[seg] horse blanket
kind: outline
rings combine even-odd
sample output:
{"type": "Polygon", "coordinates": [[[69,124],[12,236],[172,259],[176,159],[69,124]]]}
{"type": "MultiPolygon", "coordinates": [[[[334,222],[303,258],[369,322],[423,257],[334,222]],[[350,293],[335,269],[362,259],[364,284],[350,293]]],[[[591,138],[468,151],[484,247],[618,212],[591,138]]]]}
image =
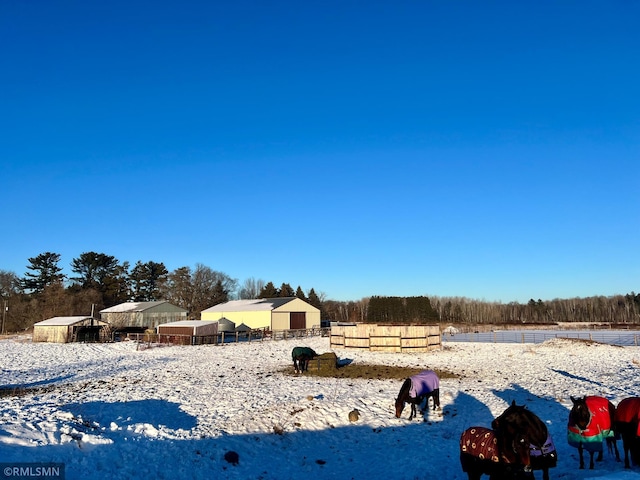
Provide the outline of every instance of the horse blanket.
{"type": "Polygon", "coordinates": [[[316,352],[310,348],[308,347],[294,347],[292,351],[292,360],[295,360],[301,357],[301,356],[305,356],[307,358],[313,358],[317,356],[318,356],[316,352]]]}
{"type": "Polygon", "coordinates": [[[430,393],[439,388],[439,379],[436,373],[431,370],[426,370],[410,377],[411,383],[411,388],[409,394],[410,398],[417,398],[430,393]]]}
{"type": "Polygon", "coordinates": [[[498,440],[493,430],[483,427],[472,427],[464,431],[460,439],[460,449],[461,453],[466,453],[482,460],[487,460],[492,462],[499,463],[501,458],[498,448],[498,440]]]}
{"type": "Polygon", "coordinates": [[[606,398],[595,396],[586,396],[586,404],[591,416],[586,428],[582,430],[578,427],[569,423],[568,428],[568,443],[575,448],[580,448],[581,444],[589,452],[603,452],[603,441],[607,438],[613,438],[615,434],[612,428],[609,410],[609,403],[606,398]]]}
{"type": "Polygon", "coordinates": [[[634,424],[637,426],[636,431],[636,435],[640,437],[640,397],[631,397],[624,399],[619,403],[615,413],[615,421],[621,423],[634,424]]]}
{"type": "Polygon", "coordinates": [[[531,464],[533,469],[538,469],[555,467],[557,463],[557,456],[556,449],[550,434],[548,434],[547,439],[542,447],[539,447],[534,445],[530,445],[530,454],[531,464]]]}

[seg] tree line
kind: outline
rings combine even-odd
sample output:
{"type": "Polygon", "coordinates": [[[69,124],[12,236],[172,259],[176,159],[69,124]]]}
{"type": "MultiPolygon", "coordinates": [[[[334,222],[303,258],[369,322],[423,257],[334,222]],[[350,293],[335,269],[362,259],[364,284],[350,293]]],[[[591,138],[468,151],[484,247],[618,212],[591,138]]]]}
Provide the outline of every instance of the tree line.
{"type": "Polygon", "coordinates": [[[27,271],[21,278],[14,272],[0,270],[0,301],[2,308],[2,326],[5,332],[21,331],[42,320],[58,316],[93,315],[105,308],[129,301],[138,302],[164,300],[187,310],[190,318],[198,319],[202,310],[234,298],[245,299],[283,297],[298,297],[321,309],[323,297],[312,288],[305,293],[299,285],[295,291],[287,282],[278,288],[271,282],[249,278],[240,286],[238,280],[204,265],[196,264],[195,268],[184,266],[170,272],[163,263],[151,261],[146,262],[138,261],[132,266],[126,261],[122,262],[113,256],[95,252],[86,252],[71,261],[71,275],[65,275],[60,264],[62,255],[52,252],[45,252],[28,259],[27,271]]]}
{"type": "Polygon", "coordinates": [[[640,325],[640,295],[633,292],[625,295],[601,296],[544,301],[531,299],[525,304],[514,302],[507,303],[479,301],[461,297],[411,297],[407,298],[389,297],[378,297],[364,298],[358,301],[341,302],[328,300],[324,302],[323,309],[331,320],[346,322],[419,322],[448,324],[487,325],[548,325],[562,323],[590,322],[629,325],[640,325]]]}
{"type": "Polygon", "coordinates": [[[201,264],[196,264],[195,268],[184,266],[169,272],[163,263],[137,261],[133,266],[104,253],[86,252],[71,261],[71,276],[64,275],[60,266],[61,256],[51,251],[28,259],[27,271],[22,278],[10,271],[0,270],[0,298],[4,330],[8,332],[24,330],[39,321],[56,316],[83,315],[97,314],[99,310],[128,301],[140,302],[144,301],[165,300],[188,311],[190,318],[198,319],[202,310],[233,299],[297,297],[320,309],[322,319],[343,322],[481,324],[517,324],[542,325],[563,322],[599,322],[615,324],[640,324],[640,295],[633,292],[625,295],[602,296],[545,301],[532,299],[524,305],[514,301],[507,304],[474,300],[463,297],[395,297],[373,296],[354,301],[340,301],[330,300],[312,288],[306,292],[299,286],[295,290],[287,282],[278,287],[271,282],[249,278],[240,285],[237,279],[201,264]]]}

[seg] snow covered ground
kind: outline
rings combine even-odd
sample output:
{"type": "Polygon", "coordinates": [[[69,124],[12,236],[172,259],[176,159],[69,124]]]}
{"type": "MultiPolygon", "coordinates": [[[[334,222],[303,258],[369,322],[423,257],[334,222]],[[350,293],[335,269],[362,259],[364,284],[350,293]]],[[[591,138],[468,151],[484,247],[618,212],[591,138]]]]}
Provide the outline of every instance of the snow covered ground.
{"type": "Polygon", "coordinates": [[[421,354],[394,354],[349,350],[335,350],[341,361],[441,369],[456,373],[460,378],[441,380],[442,412],[408,420],[408,407],[399,420],[394,417],[393,402],[402,382],[398,380],[354,380],[289,375],[282,370],[291,369],[290,352],[295,345],[308,345],[320,353],[329,351],[328,337],[318,337],[301,340],[271,341],[210,346],[162,347],[138,350],[133,342],[106,344],[32,344],[27,337],[0,341],[0,386],[26,389],[27,394],[0,397],[0,463],[4,465],[20,462],[63,462],[67,479],[140,478],[169,479],[371,479],[467,479],[458,462],[460,433],[471,425],[487,425],[511,403],[525,404],[547,423],[558,450],[559,465],[550,471],[552,479],[575,479],[640,480],[640,466],[628,471],[609,454],[592,470],[578,470],[578,452],[566,443],[566,427],[571,395],[599,394],[617,403],[624,397],[640,395],[640,347],[623,347],[558,340],[537,344],[492,344],[447,342],[441,351],[421,354]],[[237,465],[225,461],[225,454],[232,451],[240,455],[237,465]],[[348,417],[353,408],[360,412],[359,420],[350,422],[348,417]]]}

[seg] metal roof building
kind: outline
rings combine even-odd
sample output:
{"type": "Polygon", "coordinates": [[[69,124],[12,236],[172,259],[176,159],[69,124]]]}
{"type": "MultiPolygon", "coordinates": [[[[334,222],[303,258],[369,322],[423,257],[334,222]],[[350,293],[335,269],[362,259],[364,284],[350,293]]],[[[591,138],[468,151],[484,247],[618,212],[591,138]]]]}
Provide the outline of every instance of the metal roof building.
{"type": "Polygon", "coordinates": [[[155,328],[160,324],[178,321],[186,320],[188,311],[172,304],[167,301],[151,301],[149,302],[126,302],[104,309],[100,311],[101,319],[109,323],[114,329],[130,327],[155,328]]]}
{"type": "Polygon", "coordinates": [[[53,317],[34,324],[33,337],[32,342],[43,342],[66,343],[74,341],[78,338],[78,333],[92,328],[96,329],[96,333],[99,333],[99,329],[107,325],[104,321],[94,319],[90,316],[65,316],[61,317],[53,317]]]}
{"type": "Polygon", "coordinates": [[[201,319],[210,321],[219,320],[224,317],[237,325],[244,324],[253,329],[269,329],[273,330],[306,329],[320,326],[320,310],[308,303],[296,297],[279,297],[274,298],[243,300],[236,300],[213,306],[201,312],[201,319]]]}

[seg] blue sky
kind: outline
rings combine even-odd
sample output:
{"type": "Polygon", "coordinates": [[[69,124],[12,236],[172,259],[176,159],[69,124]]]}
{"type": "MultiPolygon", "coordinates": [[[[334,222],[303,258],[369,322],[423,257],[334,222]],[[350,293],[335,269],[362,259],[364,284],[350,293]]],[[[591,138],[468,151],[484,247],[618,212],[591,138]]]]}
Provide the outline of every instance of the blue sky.
{"type": "Polygon", "coordinates": [[[10,1],[0,2],[0,200],[3,212],[0,239],[0,269],[24,275],[30,257],[49,251],[61,254],[66,274],[71,260],[88,251],[110,254],[123,261],[163,262],[169,270],[201,263],[239,280],[252,278],[311,289],[335,300],[354,300],[373,295],[455,296],[504,302],[621,294],[640,290],[640,30],[640,3],[632,1],[357,2],[63,1],[10,1]]]}

